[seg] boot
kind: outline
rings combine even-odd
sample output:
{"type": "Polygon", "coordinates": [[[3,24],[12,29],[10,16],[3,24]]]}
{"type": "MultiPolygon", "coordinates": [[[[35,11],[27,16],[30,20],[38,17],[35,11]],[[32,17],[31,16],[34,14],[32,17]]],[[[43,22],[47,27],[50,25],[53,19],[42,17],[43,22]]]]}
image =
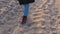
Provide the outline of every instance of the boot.
{"type": "Polygon", "coordinates": [[[27,18],[27,16],[23,16],[21,24],[26,24],[27,18]]]}

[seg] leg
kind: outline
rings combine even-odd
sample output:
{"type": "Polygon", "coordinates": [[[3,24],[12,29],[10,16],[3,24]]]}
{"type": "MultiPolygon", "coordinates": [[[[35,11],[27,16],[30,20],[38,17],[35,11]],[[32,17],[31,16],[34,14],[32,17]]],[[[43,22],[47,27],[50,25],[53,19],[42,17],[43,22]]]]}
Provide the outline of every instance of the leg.
{"type": "Polygon", "coordinates": [[[22,22],[21,24],[25,24],[27,20],[27,18],[29,11],[29,4],[25,4],[24,6],[24,10],[23,13],[24,11],[22,22]]]}
{"type": "Polygon", "coordinates": [[[22,16],[28,16],[29,8],[29,4],[25,4],[27,5],[24,5],[24,15],[22,16]]]}

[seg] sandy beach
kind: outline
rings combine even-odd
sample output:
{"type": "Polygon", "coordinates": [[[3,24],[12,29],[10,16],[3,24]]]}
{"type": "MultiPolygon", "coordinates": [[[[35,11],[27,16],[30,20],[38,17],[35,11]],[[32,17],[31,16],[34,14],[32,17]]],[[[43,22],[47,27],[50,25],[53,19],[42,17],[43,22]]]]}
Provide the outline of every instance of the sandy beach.
{"type": "Polygon", "coordinates": [[[28,17],[27,23],[24,25],[22,25],[20,24],[22,19],[24,6],[23,5],[19,5],[19,2],[16,0],[0,0],[0,34],[60,34],[60,0],[35,0],[35,2],[31,4],[30,5],[28,17]]]}

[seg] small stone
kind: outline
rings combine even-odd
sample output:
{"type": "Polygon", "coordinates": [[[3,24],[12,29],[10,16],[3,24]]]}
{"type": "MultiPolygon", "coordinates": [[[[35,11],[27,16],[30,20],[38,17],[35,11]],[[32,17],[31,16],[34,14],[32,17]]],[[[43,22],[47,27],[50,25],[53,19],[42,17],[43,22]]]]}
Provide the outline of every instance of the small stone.
{"type": "Polygon", "coordinates": [[[0,22],[0,25],[4,25],[4,22],[3,24],[1,20],[0,22]]]}

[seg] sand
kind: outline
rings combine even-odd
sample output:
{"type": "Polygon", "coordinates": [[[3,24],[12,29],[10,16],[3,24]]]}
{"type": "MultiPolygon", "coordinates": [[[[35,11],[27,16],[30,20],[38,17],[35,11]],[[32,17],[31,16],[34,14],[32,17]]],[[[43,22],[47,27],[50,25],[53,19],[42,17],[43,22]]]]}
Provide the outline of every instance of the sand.
{"type": "Polygon", "coordinates": [[[24,25],[22,25],[20,24],[22,19],[23,13],[23,7],[24,9],[23,5],[19,5],[19,2],[16,0],[0,0],[0,34],[60,34],[60,0],[36,0],[34,3],[30,4],[30,10],[29,11],[27,23],[24,25]]]}

